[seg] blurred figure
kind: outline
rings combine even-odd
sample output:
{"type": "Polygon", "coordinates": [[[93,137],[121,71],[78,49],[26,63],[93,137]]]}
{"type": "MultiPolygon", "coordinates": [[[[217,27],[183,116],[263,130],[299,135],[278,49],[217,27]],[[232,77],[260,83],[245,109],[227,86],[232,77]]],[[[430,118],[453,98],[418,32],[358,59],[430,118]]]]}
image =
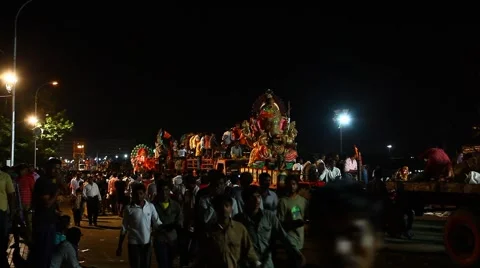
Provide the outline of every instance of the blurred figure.
{"type": "Polygon", "coordinates": [[[253,185],[246,188],[242,191],[242,197],[245,202],[244,212],[236,215],[234,219],[242,223],[246,228],[249,234],[257,254],[261,258],[260,261],[263,265],[262,268],[273,268],[271,243],[277,242],[271,238],[273,234],[281,241],[285,248],[288,255],[299,260],[299,262],[303,265],[305,261],[303,256],[299,249],[291,242],[288,235],[282,227],[276,215],[271,211],[261,209],[260,206],[262,199],[259,187],[253,185]]]}
{"type": "Polygon", "coordinates": [[[426,164],[424,172],[424,180],[439,179],[444,179],[449,178],[453,176],[452,165],[451,161],[449,157],[443,149],[437,148],[431,148],[424,152],[420,157],[426,161],[426,164]]]}
{"type": "Polygon", "coordinates": [[[238,213],[242,213],[243,212],[244,204],[242,197],[242,193],[243,189],[246,189],[249,185],[253,183],[253,177],[251,173],[247,172],[243,172],[240,176],[239,180],[240,182],[240,187],[236,187],[232,188],[231,193],[232,198],[234,198],[237,204],[238,208],[238,213]]]}
{"type": "Polygon", "coordinates": [[[50,267],[51,260],[55,247],[54,243],[55,239],[57,215],[57,196],[59,192],[58,186],[55,179],[56,173],[56,167],[51,165],[47,167],[46,176],[42,176],[35,182],[34,191],[32,198],[32,208],[34,212],[32,220],[32,237],[33,243],[29,250],[28,260],[30,267],[46,268],[50,267]]]}
{"type": "Polygon", "coordinates": [[[381,203],[374,202],[360,184],[341,182],[335,182],[321,188],[312,194],[311,207],[315,212],[310,219],[311,226],[316,226],[309,232],[318,249],[315,260],[311,260],[307,267],[352,268],[372,268],[374,264],[376,253],[382,244],[383,239],[381,229],[381,203]]]}
{"type": "Polygon", "coordinates": [[[408,166],[403,166],[403,167],[396,171],[393,177],[395,181],[407,181],[409,180],[409,176],[410,174],[408,166]]]}

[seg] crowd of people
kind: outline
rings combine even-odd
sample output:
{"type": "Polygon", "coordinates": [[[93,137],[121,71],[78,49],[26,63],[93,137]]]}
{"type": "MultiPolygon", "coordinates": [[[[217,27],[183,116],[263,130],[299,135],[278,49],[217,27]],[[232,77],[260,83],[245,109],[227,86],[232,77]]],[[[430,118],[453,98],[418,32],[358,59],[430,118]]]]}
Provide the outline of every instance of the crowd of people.
{"type": "MultiPolygon", "coordinates": [[[[167,175],[163,173],[124,174],[87,172],[72,174],[72,179],[62,176],[58,164],[48,164],[43,172],[37,172],[27,165],[20,165],[13,169],[6,169],[0,173],[0,219],[5,240],[12,231],[16,240],[12,247],[17,251],[20,242],[29,246],[29,255],[25,260],[19,256],[14,257],[16,267],[82,267],[78,260],[78,247],[82,234],[81,218],[86,214],[89,226],[96,226],[98,217],[105,215],[115,215],[122,218],[121,228],[116,255],[121,256],[126,253],[131,267],[150,268],[153,256],[159,267],[208,267],[274,267],[281,251],[286,267],[301,267],[309,263],[319,265],[329,263],[328,267],[371,267],[379,232],[378,214],[361,185],[356,183],[342,184],[332,182],[314,192],[308,200],[299,194],[300,176],[295,174],[288,175],[283,183],[282,191],[272,191],[271,186],[272,179],[268,173],[260,174],[258,182],[254,183],[252,174],[246,173],[228,177],[219,171],[200,172],[197,176],[190,174],[167,175]],[[308,236],[323,238],[313,240],[322,251],[307,261],[302,252],[306,234],[305,227],[309,222],[310,228],[308,236]],[[70,227],[71,218],[60,210],[59,199],[68,200],[71,204],[74,227],[70,227]],[[123,249],[123,244],[127,244],[127,253],[123,249]],[[331,203],[335,200],[334,206],[324,206],[331,203]],[[352,204],[349,199],[359,200],[352,204]],[[65,198],[58,198],[61,193],[65,198]]],[[[6,248],[2,248],[2,262],[7,263],[6,248]]]]}
{"type": "Polygon", "coordinates": [[[5,167],[0,172],[0,216],[1,244],[0,267],[10,267],[7,254],[10,235],[13,234],[14,243],[10,246],[13,250],[13,262],[16,267],[81,267],[78,260],[78,247],[82,234],[80,229],[76,227],[70,227],[70,216],[62,214],[59,203],[65,190],[65,185],[58,161],[49,161],[42,171],[35,171],[32,166],[21,164],[13,168],[5,167]],[[21,257],[20,250],[22,243],[28,247],[29,251],[27,258],[21,257]]]}
{"type": "MultiPolygon", "coordinates": [[[[279,247],[284,248],[288,267],[303,267],[307,262],[302,252],[305,236],[305,226],[310,218],[316,225],[315,229],[322,224],[327,224],[316,217],[310,217],[309,201],[299,194],[300,176],[290,175],[285,179],[283,191],[271,191],[271,176],[267,173],[262,173],[259,177],[258,183],[254,186],[252,174],[248,173],[228,177],[220,172],[213,170],[207,173],[202,171],[196,177],[191,174],[179,174],[172,176],[158,173],[137,175],[122,174],[112,174],[106,183],[99,183],[107,186],[96,202],[107,199],[106,206],[100,206],[100,211],[121,215],[123,219],[116,254],[121,257],[124,253],[123,246],[126,239],[128,259],[131,267],[150,267],[153,255],[159,267],[174,267],[174,260],[178,257],[180,267],[274,267],[274,259],[279,247]]],[[[362,207],[350,208],[357,218],[358,209],[362,210],[361,218],[369,229],[361,229],[376,239],[377,219],[365,217],[371,213],[371,206],[365,206],[369,202],[363,187],[357,183],[350,186],[337,188],[325,187],[327,191],[343,191],[350,187],[349,197],[363,199],[362,207]]],[[[345,258],[351,258],[350,254],[356,253],[346,248],[344,253],[333,252],[331,258],[340,264],[346,260],[332,256],[338,254],[346,254],[345,258]]],[[[337,220],[345,220],[345,224],[357,224],[338,214],[337,220]]],[[[314,197],[312,202],[317,205],[328,200],[318,201],[314,197]]],[[[362,241],[350,241],[355,244],[362,241]]],[[[345,227],[344,232],[351,230],[345,227]]],[[[329,243],[338,243],[333,240],[329,243]]]]}

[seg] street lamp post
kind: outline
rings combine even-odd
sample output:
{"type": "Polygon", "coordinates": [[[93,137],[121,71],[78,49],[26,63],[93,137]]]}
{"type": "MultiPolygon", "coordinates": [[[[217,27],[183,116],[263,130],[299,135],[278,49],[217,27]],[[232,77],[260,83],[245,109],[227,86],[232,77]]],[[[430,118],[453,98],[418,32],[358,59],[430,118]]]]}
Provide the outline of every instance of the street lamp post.
{"type": "Polygon", "coordinates": [[[14,148],[14,144],[15,138],[14,140],[15,130],[14,131],[15,123],[14,124],[15,117],[15,104],[14,102],[15,98],[14,91],[15,85],[17,82],[17,78],[14,73],[6,73],[2,75],[2,80],[4,81],[8,95],[0,96],[3,97],[12,97],[12,127],[11,132],[12,138],[11,155],[11,159],[9,165],[13,167],[14,148]]]}
{"type": "MultiPolygon", "coordinates": [[[[16,84],[13,84],[12,91],[12,105],[11,136],[11,160],[10,165],[12,166],[14,165],[15,147],[15,96],[16,84]]],[[[18,19],[21,12],[27,5],[33,1],[34,0],[28,0],[20,7],[16,14],[14,24],[14,38],[13,59],[13,73],[16,77],[16,70],[17,50],[17,31],[18,19]]]]}
{"type": "MultiPolygon", "coordinates": [[[[38,94],[40,90],[44,87],[48,85],[57,86],[59,82],[53,81],[52,82],[48,82],[43,84],[37,88],[35,93],[34,110],[34,116],[38,123],[38,116],[37,112],[38,102],[38,94]]],[[[34,131],[34,168],[36,168],[37,158],[37,139],[38,137],[37,132],[35,129],[37,126],[35,122],[34,131]]]]}
{"type": "Polygon", "coordinates": [[[351,120],[351,118],[348,112],[348,110],[344,110],[340,111],[335,111],[335,116],[334,120],[338,123],[338,125],[340,136],[340,154],[344,153],[343,152],[343,135],[342,128],[347,125],[350,124],[351,120]]]}
{"type": "Polygon", "coordinates": [[[393,147],[393,146],[389,144],[388,146],[387,144],[388,151],[390,156],[391,150],[393,147]]]}
{"type": "Polygon", "coordinates": [[[36,145],[37,129],[38,119],[36,115],[35,115],[27,118],[27,122],[31,125],[33,126],[32,133],[33,131],[34,141],[34,168],[36,168],[36,145]]]}

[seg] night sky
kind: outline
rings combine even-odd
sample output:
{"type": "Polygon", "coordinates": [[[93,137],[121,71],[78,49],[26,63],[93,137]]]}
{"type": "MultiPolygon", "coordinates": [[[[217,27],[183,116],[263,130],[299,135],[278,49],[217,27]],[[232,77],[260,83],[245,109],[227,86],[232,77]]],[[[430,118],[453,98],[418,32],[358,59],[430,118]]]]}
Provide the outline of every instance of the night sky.
{"type": "MultiPolygon", "coordinates": [[[[292,120],[296,120],[299,131],[298,143],[302,151],[315,152],[339,151],[338,131],[332,119],[334,109],[349,109],[354,119],[351,126],[344,130],[344,145],[357,144],[363,152],[386,152],[386,144],[393,144],[396,151],[418,153],[429,146],[447,145],[450,150],[467,141],[471,125],[479,122],[480,49],[478,25],[416,24],[393,24],[371,19],[378,24],[371,24],[354,17],[324,17],[319,10],[263,9],[175,9],[138,2],[116,3],[108,6],[101,6],[98,1],[46,1],[34,0],[20,15],[18,33],[18,74],[22,77],[17,87],[19,119],[33,112],[33,96],[36,87],[46,81],[57,80],[62,84],[58,89],[42,91],[41,97],[55,103],[56,110],[66,109],[75,123],[75,136],[89,139],[112,138],[133,138],[153,145],[155,133],[162,127],[177,137],[187,132],[212,131],[221,134],[225,128],[249,117],[252,103],[269,88],[292,106],[292,120]]],[[[7,0],[0,10],[0,52],[0,69],[9,69],[12,61],[14,15],[22,1],[7,0]]],[[[10,115],[3,99],[0,106],[5,115],[10,115]]]]}

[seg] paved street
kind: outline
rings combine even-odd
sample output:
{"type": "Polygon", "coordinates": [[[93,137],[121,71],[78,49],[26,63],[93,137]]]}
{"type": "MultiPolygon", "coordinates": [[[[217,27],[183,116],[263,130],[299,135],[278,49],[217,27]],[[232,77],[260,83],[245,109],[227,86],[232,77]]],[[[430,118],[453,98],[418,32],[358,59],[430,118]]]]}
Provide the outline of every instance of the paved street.
{"type": "MultiPolygon", "coordinates": [[[[377,263],[377,267],[400,268],[405,268],[405,264],[416,267],[433,267],[437,268],[446,267],[452,267],[452,264],[445,254],[442,239],[442,235],[444,220],[434,217],[426,217],[416,220],[414,227],[415,237],[411,240],[386,238],[384,248],[379,254],[377,263]]],[[[118,238],[121,218],[116,216],[101,216],[98,221],[99,227],[89,227],[87,221],[83,220],[81,229],[84,235],[80,245],[80,258],[84,261],[84,265],[102,268],[108,268],[112,267],[119,268],[128,267],[127,252],[126,245],[123,257],[116,257],[115,254],[118,238]]],[[[312,241],[307,238],[304,252],[307,259],[316,254],[316,249],[312,247],[312,241]]],[[[152,259],[152,267],[157,267],[155,261],[152,259]]],[[[65,213],[71,213],[66,208],[65,213]]]]}
{"type": "Polygon", "coordinates": [[[405,268],[407,265],[411,267],[433,267],[437,268],[450,267],[455,267],[446,254],[443,243],[443,229],[445,222],[445,218],[443,219],[428,217],[421,219],[417,219],[414,225],[414,232],[415,236],[412,240],[387,238],[385,240],[384,248],[379,254],[376,267],[400,268],[405,268]]]}

